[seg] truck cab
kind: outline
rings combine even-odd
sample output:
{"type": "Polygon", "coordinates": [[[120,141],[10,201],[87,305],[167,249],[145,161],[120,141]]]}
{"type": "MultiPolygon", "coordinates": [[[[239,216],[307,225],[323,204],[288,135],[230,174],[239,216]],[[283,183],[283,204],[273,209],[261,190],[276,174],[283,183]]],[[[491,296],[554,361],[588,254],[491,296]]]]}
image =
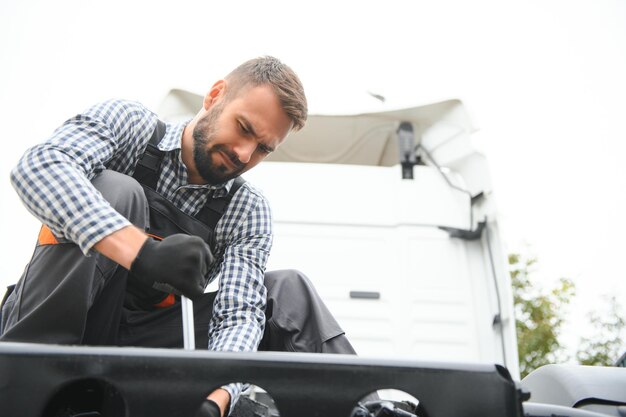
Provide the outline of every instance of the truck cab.
{"type": "MultiPolygon", "coordinates": [[[[267,270],[288,268],[299,269],[309,276],[360,355],[427,360],[498,363],[507,367],[514,377],[519,378],[513,306],[506,256],[500,236],[496,208],[487,160],[473,145],[472,136],[476,131],[461,100],[448,100],[415,107],[358,114],[310,115],[305,128],[295,133],[259,166],[245,174],[246,179],[262,190],[271,203],[276,234],[267,270]]],[[[166,119],[179,120],[192,117],[201,105],[202,97],[187,91],[172,89],[157,112],[166,119]]]]}

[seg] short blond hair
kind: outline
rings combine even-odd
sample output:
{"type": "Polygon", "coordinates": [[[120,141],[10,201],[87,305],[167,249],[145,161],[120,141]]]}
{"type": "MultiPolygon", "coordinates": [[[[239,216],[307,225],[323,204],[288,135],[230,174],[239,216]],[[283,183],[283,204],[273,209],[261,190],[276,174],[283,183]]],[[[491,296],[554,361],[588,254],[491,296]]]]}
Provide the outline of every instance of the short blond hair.
{"type": "Polygon", "coordinates": [[[279,100],[283,109],[292,122],[294,131],[300,130],[305,125],[308,114],[307,101],[301,81],[294,71],[278,59],[270,56],[264,56],[249,60],[240,65],[225,77],[228,82],[227,98],[236,97],[245,87],[254,87],[267,84],[272,87],[279,100]]]}

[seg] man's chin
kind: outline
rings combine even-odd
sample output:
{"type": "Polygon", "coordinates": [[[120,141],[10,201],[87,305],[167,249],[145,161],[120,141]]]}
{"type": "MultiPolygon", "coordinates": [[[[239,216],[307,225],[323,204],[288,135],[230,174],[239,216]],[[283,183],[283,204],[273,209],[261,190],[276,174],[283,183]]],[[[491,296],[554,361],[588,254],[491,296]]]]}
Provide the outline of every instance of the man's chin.
{"type": "Polygon", "coordinates": [[[206,183],[213,185],[218,185],[226,182],[240,175],[242,171],[241,169],[234,169],[229,167],[221,161],[215,159],[215,155],[209,155],[205,158],[199,158],[195,157],[194,160],[200,176],[206,183]],[[204,169],[199,169],[199,167],[204,167],[204,169]]]}
{"type": "Polygon", "coordinates": [[[200,173],[201,177],[209,184],[213,185],[217,185],[222,184],[240,175],[241,171],[234,173],[221,173],[217,174],[212,172],[204,172],[200,173]]]}

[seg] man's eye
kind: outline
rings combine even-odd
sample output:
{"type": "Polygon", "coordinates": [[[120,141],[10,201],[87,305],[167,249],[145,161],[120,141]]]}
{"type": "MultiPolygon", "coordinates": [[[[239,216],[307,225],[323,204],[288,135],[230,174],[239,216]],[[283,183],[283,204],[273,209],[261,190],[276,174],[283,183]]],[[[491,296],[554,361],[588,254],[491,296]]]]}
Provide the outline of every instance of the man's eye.
{"type": "Polygon", "coordinates": [[[239,123],[240,130],[245,134],[247,135],[251,132],[241,123],[239,123]]]}
{"type": "Polygon", "coordinates": [[[269,154],[273,152],[273,149],[265,145],[261,144],[258,147],[259,151],[265,154],[269,154]]]}

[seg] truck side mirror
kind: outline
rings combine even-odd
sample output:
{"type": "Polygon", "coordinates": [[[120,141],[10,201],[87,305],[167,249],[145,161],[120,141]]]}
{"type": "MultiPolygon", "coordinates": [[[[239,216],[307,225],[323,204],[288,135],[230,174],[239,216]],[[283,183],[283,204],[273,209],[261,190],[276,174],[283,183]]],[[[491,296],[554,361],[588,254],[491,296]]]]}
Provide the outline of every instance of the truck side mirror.
{"type": "Polygon", "coordinates": [[[397,133],[397,139],[399,155],[399,158],[402,170],[402,179],[414,179],[413,170],[413,166],[417,165],[416,148],[413,126],[410,122],[402,122],[398,128],[397,133]]]}

